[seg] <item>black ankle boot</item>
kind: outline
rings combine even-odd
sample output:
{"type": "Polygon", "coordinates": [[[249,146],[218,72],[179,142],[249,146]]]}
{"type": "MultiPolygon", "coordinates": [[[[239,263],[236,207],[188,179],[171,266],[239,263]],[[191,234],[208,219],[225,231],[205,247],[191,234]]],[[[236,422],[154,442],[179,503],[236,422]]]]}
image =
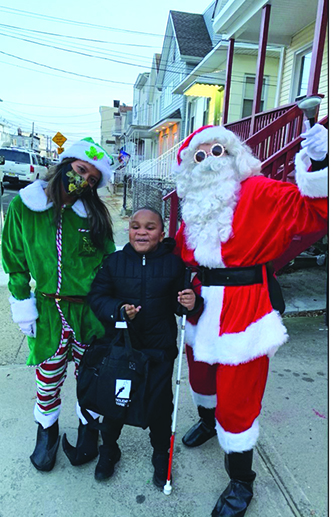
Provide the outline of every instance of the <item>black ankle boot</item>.
{"type": "Polygon", "coordinates": [[[101,445],[99,449],[100,457],[95,469],[95,479],[98,481],[102,481],[108,479],[112,476],[114,472],[115,464],[120,460],[121,454],[118,444],[114,444],[116,445],[111,449],[104,445],[101,445]]]}
{"type": "Polygon", "coordinates": [[[154,450],[152,457],[152,463],[154,467],[153,483],[159,488],[163,489],[166,483],[168,471],[169,459],[169,452],[158,452],[154,450]]]}
{"type": "Polygon", "coordinates": [[[200,418],[199,422],[192,426],[183,437],[182,440],[184,444],[189,447],[196,447],[201,445],[216,435],[215,424],[215,408],[205,408],[201,406],[198,406],[198,411],[200,418]]]}
{"type": "Polygon", "coordinates": [[[45,429],[43,428],[41,424],[38,424],[37,436],[35,449],[30,458],[31,461],[35,468],[38,470],[47,472],[52,470],[55,464],[56,459],[56,455],[60,440],[59,435],[59,426],[57,420],[53,425],[45,429]]]}
{"type": "Polygon", "coordinates": [[[241,453],[231,453],[225,456],[225,464],[226,470],[231,479],[229,484],[219,498],[212,512],[212,517],[243,517],[253,497],[253,484],[256,474],[252,469],[253,450],[249,450],[241,453]]]}
{"type": "Polygon", "coordinates": [[[232,479],[227,487],[219,498],[212,512],[212,517],[243,517],[250,503],[253,496],[253,483],[236,480],[232,479]]]}
{"type": "Polygon", "coordinates": [[[77,440],[76,447],[72,446],[68,441],[65,433],[63,436],[62,443],[63,449],[66,455],[73,466],[77,466],[82,465],[92,460],[97,457],[98,453],[98,447],[97,445],[99,432],[98,429],[93,429],[89,424],[83,425],[80,420],[78,431],[78,436],[77,440]]]}

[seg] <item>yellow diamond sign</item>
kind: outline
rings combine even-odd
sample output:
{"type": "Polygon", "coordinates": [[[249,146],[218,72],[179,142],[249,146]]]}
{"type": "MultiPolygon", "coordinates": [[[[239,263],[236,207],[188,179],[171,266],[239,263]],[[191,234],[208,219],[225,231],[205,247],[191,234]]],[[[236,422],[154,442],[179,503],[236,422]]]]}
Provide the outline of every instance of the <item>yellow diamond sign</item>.
{"type": "Polygon", "coordinates": [[[60,132],[57,132],[55,136],[51,139],[60,147],[66,142],[67,138],[63,136],[60,132]]]}
{"type": "Polygon", "coordinates": [[[62,147],[58,147],[57,149],[58,155],[62,153],[64,150],[64,148],[62,147]]]}

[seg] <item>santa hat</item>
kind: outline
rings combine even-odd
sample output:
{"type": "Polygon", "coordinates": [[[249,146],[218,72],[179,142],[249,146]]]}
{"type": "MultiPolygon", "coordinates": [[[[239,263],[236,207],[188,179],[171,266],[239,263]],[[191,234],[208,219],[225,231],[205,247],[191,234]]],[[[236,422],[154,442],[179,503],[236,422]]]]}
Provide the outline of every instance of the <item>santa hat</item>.
{"type": "MultiPolygon", "coordinates": [[[[177,155],[177,161],[179,166],[181,162],[181,154],[182,150],[188,147],[189,147],[190,143],[195,135],[196,135],[206,129],[214,127],[215,126],[210,125],[206,125],[196,130],[190,135],[188,136],[179,149],[177,155]]],[[[202,143],[204,142],[200,142],[198,143],[202,143]]]]}
{"type": "Polygon", "coordinates": [[[185,154],[187,150],[194,151],[199,145],[214,142],[218,142],[225,146],[229,153],[233,155],[235,159],[235,163],[241,179],[245,179],[247,177],[260,174],[261,164],[259,160],[253,155],[251,149],[233,132],[222,126],[207,125],[198,129],[188,136],[179,149],[177,155],[178,168],[180,166],[185,154]]]}
{"type": "Polygon", "coordinates": [[[102,173],[102,177],[98,184],[98,188],[106,186],[111,177],[111,166],[114,162],[113,158],[98,144],[91,138],[87,137],[75,143],[60,155],[60,162],[66,158],[75,158],[90,163],[102,173]]]}

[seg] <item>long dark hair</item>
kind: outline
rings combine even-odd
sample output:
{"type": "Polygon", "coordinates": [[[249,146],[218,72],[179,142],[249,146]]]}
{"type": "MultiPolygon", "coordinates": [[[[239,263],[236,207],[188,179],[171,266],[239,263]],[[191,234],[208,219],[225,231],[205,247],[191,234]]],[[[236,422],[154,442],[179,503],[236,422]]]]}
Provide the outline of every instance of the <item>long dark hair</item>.
{"type": "MultiPolygon", "coordinates": [[[[106,239],[114,240],[111,216],[106,206],[97,193],[97,186],[89,189],[80,196],[88,214],[88,219],[90,227],[90,236],[93,244],[98,248],[104,249],[106,239]]],[[[73,162],[77,158],[65,158],[61,163],[50,168],[45,179],[48,183],[46,193],[49,202],[53,202],[54,218],[54,222],[57,226],[60,219],[62,203],[61,192],[62,179],[61,178],[63,166],[73,162]]]]}

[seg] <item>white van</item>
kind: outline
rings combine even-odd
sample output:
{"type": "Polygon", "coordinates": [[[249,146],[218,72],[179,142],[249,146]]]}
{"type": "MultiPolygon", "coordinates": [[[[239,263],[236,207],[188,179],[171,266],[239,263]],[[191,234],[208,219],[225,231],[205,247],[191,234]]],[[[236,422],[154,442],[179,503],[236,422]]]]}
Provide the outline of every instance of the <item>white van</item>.
{"type": "Polygon", "coordinates": [[[23,183],[25,184],[30,183],[38,179],[44,179],[48,169],[43,163],[43,161],[40,155],[32,151],[23,148],[3,147],[0,150],[0,156],[4,157],[5,163],[0,166],[0,182],[18,183],[23,183]]]}

